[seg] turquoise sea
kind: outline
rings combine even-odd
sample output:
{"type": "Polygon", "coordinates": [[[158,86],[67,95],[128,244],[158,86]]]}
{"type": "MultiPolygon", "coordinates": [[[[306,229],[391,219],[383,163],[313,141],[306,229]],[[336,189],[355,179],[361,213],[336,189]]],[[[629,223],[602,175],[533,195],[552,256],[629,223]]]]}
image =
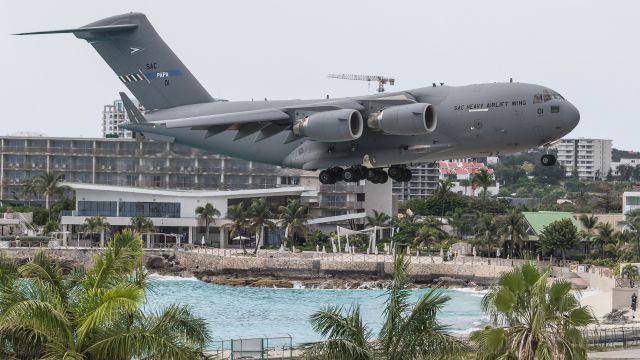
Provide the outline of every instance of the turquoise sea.
{"type": "MultiPolygon", "coordinates": [[[[191,305],[196,314],[206,319],[211,333],[215,340],[227,340],[235,338],[270,337],[290,334],[294,344],[319,340],[318,335],[314,333],[308,321],[310,315],[326,304],[344,305],[359,304],[365,322],[376,332],[380,329],[382,309],[385,299],[384,290],[347,290],[255,288],[222,286],[210,284],[193,279],[152,275],[150,281],[153,290],[147,294],[146,309],[154,309],[175,303],[191,305]]],[[[468,289],[443,289],[451,298],[438,318],[444,323],[450,325],[450,332],[465,334],[481,326],[486,322],[479,306],[484,292],[468,289]]],[[[418,289],[412,291],[413,300],[417,300],[426,290],[418,289]]]]}

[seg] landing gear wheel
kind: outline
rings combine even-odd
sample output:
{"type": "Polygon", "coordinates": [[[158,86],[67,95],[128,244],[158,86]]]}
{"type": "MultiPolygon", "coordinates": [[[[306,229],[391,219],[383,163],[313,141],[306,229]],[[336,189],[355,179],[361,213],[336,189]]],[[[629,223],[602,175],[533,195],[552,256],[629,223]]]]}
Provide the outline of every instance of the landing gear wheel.
{"type": "Polygon", "coordinates": [[[548,154],[546,154],[541,157],[541,162],[543,166],[552,166],[556,164],[556,158],[554,155],[548,154]]]}
{"type": "Polygon", "coordinates": [[[388,175],[392,180],[397,181],[401,181],[404,172],[403,167],[399,166],[390,166],[388,170],[388,175]]]}
{"type": "Polygon", "coordinates": [[[343,175],[343,180],[346,182],[355,182],[359,181],[358,173],[357,169],[353,168],[348,168],[344,170],[343,175]]]}
{"type": "Polygon", "coordinates": [[[319,177],[319,181],[323,184],[327,185],[329,184],[333,184],[336,182],[336,178],[335,178],[333,173],[329,170],[324,170],[320,172],[319,177]]]}
{"type": "Polygon", "coordinates": [[[333,174],[335,181],[341,181],[343,177],[344,169],[343,169],[339,167],[333,167],[327,170],[333,174]]]}
{"type": "Polygon", "coordinates": [[[367,180],[375,184],[382,184],[388,181],[389,176],[387,174],[384,170],[377,168],[375,169],[369,169],[369,174],[368,172],[367,180]]]}
{"type": "Polygon", "coordinates": [[[404,173],[402,177],[402,182],[409,182],[412,178],[412,173],[410,169],[406,168],[404,169],[404,173]]]}

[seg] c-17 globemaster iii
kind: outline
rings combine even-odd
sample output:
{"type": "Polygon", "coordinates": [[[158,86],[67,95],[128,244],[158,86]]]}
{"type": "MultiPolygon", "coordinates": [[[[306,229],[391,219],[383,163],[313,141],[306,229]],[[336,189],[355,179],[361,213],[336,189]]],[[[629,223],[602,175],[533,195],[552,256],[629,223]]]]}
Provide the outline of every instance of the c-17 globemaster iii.
{"type": "MultiPolygon", "coordinates": [[[[308,170],[322,170],[319,175],[321,183],[330,184],[339,181],[353,182],[365,179],[375,183],[384,183],[390,177],[397,181],[408,181],[412,176],[405,164],[511,153],[551,144],[574,129],[579,121],[579,111],[558,93],[544,86],[511,82],[457,86],[431,86],[412,90],[336,99],[268,101],[223,101],[212,98],[157,33],[143,13],[130,13],[111,17],[74,29],[23,33],[18,35],[64,33],[72,33],[93,46],[145,109],[141,112],[124,93],[120,93],[130,120],[123,127],[143,134],[148,138],[172,141],[212,152],[254,161],[308,170]]],[[[556,159],[552,154],[545,154],[540,161],[546,166],[555,165],[556,159]]]]}

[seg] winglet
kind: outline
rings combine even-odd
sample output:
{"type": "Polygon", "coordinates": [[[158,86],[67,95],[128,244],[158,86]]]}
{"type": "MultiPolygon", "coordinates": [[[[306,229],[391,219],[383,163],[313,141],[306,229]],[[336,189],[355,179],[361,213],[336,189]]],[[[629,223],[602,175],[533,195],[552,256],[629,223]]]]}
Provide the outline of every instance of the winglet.
{"type": "Polygon", "coordinates": [[[147,121],[143,114],[140,111],[124,92],[120,92],[119,94],[123,102],[126,111],[130,121],[134,123],[146,123],[147,121]]]}

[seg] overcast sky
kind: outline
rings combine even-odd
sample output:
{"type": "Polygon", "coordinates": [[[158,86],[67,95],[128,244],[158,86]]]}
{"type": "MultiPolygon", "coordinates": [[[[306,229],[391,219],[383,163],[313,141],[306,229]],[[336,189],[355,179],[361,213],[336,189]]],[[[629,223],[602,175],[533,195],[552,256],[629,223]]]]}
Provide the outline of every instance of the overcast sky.
{"type": "Polygon", "coordinates": [[[114,100],[125,87],[89,44],[69,34],[25,37],[10,36],[18,32],[77,27],[105,17],[131,11],[144,12],[162,37],[213,96],[231,100],[305,98],[353,96],[369,92],[366,82],[326,79],[328,73],[380,74],[397,78],[394,90],[411,89],[439,82],[455,85],[513,80],[544,85],[556,90],[577,106],[581,113],[581,122],[570,136],[611,138],[617,148],[640,150],[640,123],[635,109],[640,100],[640,40],[639,1],[538,0],[534,1],[371,1],[298,0],[286,1],[135,1],[129,0],[21,1],[4,1],[0,7],[0,49],[2,125],[0,135],[19,131],[38,132],[53,136],[100,136],[102,106],[114,100]]]}

